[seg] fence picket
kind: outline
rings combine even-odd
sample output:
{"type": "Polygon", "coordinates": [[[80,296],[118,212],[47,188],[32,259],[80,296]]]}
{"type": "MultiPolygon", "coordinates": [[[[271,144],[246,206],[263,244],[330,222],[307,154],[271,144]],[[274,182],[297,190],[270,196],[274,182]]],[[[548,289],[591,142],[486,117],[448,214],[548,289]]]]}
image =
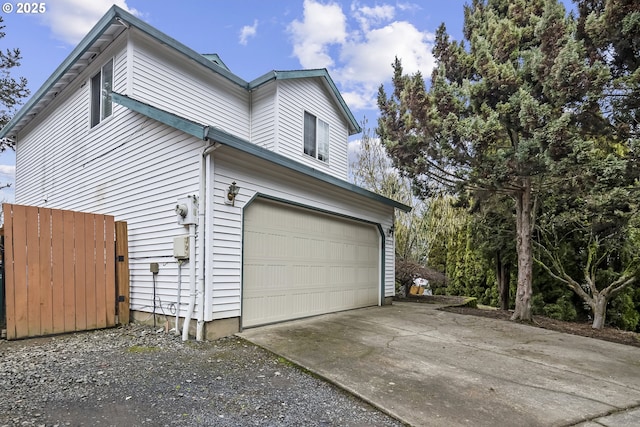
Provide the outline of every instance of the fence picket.
{"type": "Polygon", "coordinates": [[[59,210],[51,210],[51,224],[52,272],[52,333],[62,333],[65,329],[64,304],[64,258],[63,211],[59,210]]]}
{"type": "Polygon", "coordinates": [[[39,301],[40,326],[39,324],[40,335],[47,335],[53,333],[53,304],[52,281],[51,222],[51,211],[43,209],[37,213],[39,220],[39,301]]]}
{"type": "Polygon", "coordinates": [[[76,330],[75,313],[75,269],[74,271],[75,258],[74,213],[70,211],[63,211],[63,246],[64,250],[63,269],[63,295],[64,331],[69,332],[76,330]]]}
{"type": "Polygon", "coordinates": [[[106,316],[106,300],[105,259],[105,215],[94,215],[95,225],[94,237],[95,247],[95,268],[94,272],[95,282],[95,290],[94,294],[95,308],[95,320],[97,328],[103,328],[107,325],[106,316]]]}
{"type": "Polygon", "coordinates": [[[4,231],[4,262],[5,270],[4,274],[5,286],[5,304],[6,308],[5,312],[7,327],[7,339],[15,339],[17,334],[15,327],[16,323],[15,302],[15,289],[14,285],[15,281],[14,266],[13,243],[14,239],[12,205],[10,204],[3,204],[4,231]]]}

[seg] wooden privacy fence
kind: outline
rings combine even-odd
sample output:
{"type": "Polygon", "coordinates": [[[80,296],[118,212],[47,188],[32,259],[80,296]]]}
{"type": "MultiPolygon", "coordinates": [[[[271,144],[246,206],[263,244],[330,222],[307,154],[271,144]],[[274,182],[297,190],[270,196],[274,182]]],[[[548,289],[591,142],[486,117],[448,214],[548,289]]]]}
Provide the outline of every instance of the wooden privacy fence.
{"type": "Polygon", "coordinates": [[[12,339],[110,327],[116,324],[117,303],[120,307],[120,323],[129,322],[128,287],[127,227],[125,222],[115,222],[112,216],[28,206],[4,204],[4,253],[7,339],[12,339]],[[119,277],[120,293],[116,281],[116,271],[119,277]],[[119,239],[116,252],[116,234],[119,239]],[[116,256],[120,261],[116,269],[116,256]]]}

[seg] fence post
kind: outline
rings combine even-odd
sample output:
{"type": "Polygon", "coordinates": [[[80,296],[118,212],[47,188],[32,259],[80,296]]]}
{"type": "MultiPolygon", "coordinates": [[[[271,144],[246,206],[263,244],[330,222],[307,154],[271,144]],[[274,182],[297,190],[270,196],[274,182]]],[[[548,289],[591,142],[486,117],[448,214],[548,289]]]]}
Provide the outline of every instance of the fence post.
{"type": "Polygon", "coordinates": [[[128,248],[128,234],[127,223],[123,221],[115,221],[116,239],[116,292],[118,315],[118,323],[123,324],[128,324],[130,320],[129,293],[129,271],[128,248]]]}

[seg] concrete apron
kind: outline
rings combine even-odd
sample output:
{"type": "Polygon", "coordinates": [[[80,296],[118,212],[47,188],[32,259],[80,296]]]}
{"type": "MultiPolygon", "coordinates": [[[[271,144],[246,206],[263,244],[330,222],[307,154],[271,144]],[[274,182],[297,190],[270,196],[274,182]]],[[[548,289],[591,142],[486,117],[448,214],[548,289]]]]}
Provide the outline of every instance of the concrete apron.
{"type": "Polygon", "coordinates": [[[435,304],[395,303],[391,306],[365,308],[245,330],[238,335],[301,366],[356,395],[405,423],[416,426],[538,426],[599,425],[640,426],[640,349],[546,330],[516,323],[438,311],[435,304]]]}

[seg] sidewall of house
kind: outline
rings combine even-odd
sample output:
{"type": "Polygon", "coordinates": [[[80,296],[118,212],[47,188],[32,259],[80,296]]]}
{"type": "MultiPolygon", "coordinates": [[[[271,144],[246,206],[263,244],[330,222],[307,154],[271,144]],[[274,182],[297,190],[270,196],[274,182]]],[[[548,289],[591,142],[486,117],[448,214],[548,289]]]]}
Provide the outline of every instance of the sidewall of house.
{"type": "MultiPolygon", "coordinates": [[[[155,310],[157,314],[173,318],[177,309],[181,315],[185,316],[189,295],[189,262],[183,265],[179,308],[177,304],[178,263],[173,254],[173,237],[189,234],[188,228],[178,224],[175,207],[178,200],[189,195],[197,195],[199,190],[198,179],[203,149],[208,143],[114,104],[114,116],[92,130],[81,126],[67,138],[57,131],[55,122],[65,120],[70,110],[63,104],[56,113],[44,118],[25,138],[18,139],[17,151],[16,203],[20,204],[114,215],[117,221],[126,221],[128,225],[130,280],[130,310],[152,313],[154,309],[154,292],[156,297],[155,310]],[[154,276],[150,270],[150,263],[159,263],[159,273],[154,276]]],[[[89,103],[89,97],[84,95],[84,87],[70,95],[70,103],[89,103]]],[[[88,117],[80,117],[79,121],[88,123],[88,117]]]]}

